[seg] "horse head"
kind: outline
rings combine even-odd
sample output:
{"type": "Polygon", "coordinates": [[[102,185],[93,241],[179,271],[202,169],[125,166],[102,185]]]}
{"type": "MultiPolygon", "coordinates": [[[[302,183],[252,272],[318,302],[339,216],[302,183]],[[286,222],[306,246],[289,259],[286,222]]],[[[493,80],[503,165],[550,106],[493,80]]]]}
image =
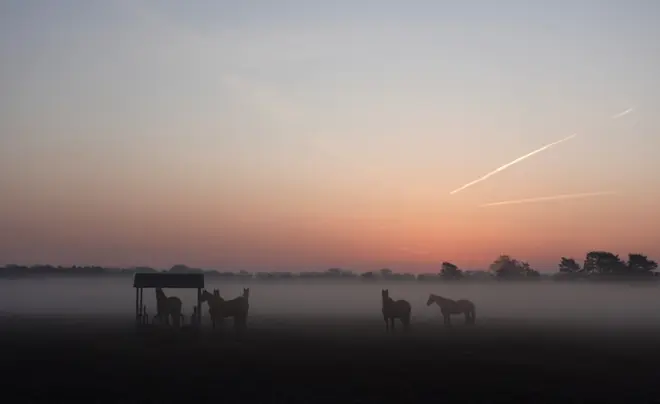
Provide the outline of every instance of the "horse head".
{"type": "Polygon", "coordinates": [[[435,301],[435,296],[432,294],[430,294],[428,299],[427,302],[427,306],[428,306],[432,305],[435,301]]]}
{"type": "Polygon", "coordinates": [[[243,288],[243,294],[242,296],[247,299],[249,298],[249,294],[250,290],[249,288],[243,288]]]}
{"type": "Polygon", "coordinates": [[[389,290],[387,289],[383,289],[381,293],[383,301],[387,301],[389,298],[389,290]]]}
{"type": "Polygon", "coordinates": [[[205,289],[203,289],[201,293],[200,301],[203,302],[208,301],[209,299],[212,295],[205,289]]]}

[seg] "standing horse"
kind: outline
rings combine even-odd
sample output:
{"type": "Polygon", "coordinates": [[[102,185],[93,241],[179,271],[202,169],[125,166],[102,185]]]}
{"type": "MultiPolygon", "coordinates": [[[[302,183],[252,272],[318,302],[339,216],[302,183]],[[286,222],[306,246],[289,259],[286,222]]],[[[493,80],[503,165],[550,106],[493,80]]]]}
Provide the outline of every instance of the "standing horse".
{"type": "Polygon", "coordinates": [[[182,312],[182,301],[176,296],[167,297],[160,287],[155,289],[157,304],[157,312],[156,317],[162,322],[169,325],[169,317],[172,317],[173,326],[179,327],[181,322],[182,312]]]}
{"type": "Polygon", "coordinates": [[[241,330],[247,328],[247,320],[249,308],[249,288],[244,288],[242,295],[231,300],[224,301],[222,307],[222,315],[225,317],[234,317],[234,327],[241,330]]]}
{"type": "Polygon", "coordinates": [[[465,324],[474,324],[476,320],[476,309],[474,303],[466,299],[461,299],[456,301],[432,294],[430,294],[427,303],[427,307],[434,303],[435,303],[441,308],[441,312],[443,316],[445,325],[451,325],[451,314],[464,314],[465,318],[465,324]]]}
{"type": "Polygon", "coordinates": [[[218,289],[214,289],[213,294],[212,294],[205,290],[203,290],[200,302],[207,302],[209,309],[209,315],[212,321],[212,326],[215,330],[217,324],[215,323],[222,324],[224,316],[222,316],[222,304],[225,300],[220,297],[218,289]]]}
{"type": "Polygon", "coordinates": [[[411,315],[411,306],[409,302],[405,300],[399,300],[395,301],[389,297],[389,290],[382,290],[382,312],[386,327],[386,332],[390,331],[390,324],[393,331],[395,328],[395,318],[399,318],[406,330],[409,328],[411,315]]]}
{"type": "Polygon", "coordinates": [[[234,324],[235,328],[245,328],[246,326],[249,307],[249,288],[244,288],[242,296],[229,300],[225,300],[219,295],[219,291],[216,289],[213,294],[206,291],[203,291],[201,300],[207,302],[209,306],[209,313],[212,319],[214,329],[216,322],[221,324],[224,318],[230,317],[234,317],[234,324]]]}

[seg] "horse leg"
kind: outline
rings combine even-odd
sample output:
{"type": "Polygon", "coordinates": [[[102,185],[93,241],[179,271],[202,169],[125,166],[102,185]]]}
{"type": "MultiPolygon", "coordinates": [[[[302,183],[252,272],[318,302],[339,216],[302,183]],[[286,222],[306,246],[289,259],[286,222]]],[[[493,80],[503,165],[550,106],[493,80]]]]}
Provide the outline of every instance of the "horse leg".
{"type": "Polygon", "coordinates": [[[247,313],[242,313],[241,316],[241,321],[240,326],[241,324],[241,329],[244,330],[247,328],[247,313]]]}
{"type": "Polygon", "coordinates": [[[394,331],[395,329],[395,317],[391,317],[390,319],[391,323],[391,330],[394,331]]]}
{"type": "Polygon", "coordinates": [[[209,308],[208,312],[211,320],[212,325],[212,329],[215,329],[216,327],[216,315],[215,311],[210,308],[209,308]]]}
{"type": "Polygon", "coordinates": [[[237,332],[241,332],[243,328],[243,324],[244,320],[242,313],[237,313],[233,316],[234,322],[234,328],[237,332]]]}
{"type": "Polygon", "coordinates": [[[384,316],[384,319],[386,332],[389,332],[389,320],[387,316],[384,316]]]}
{"type": "Polygon", "coordinates": [[[471,321],[470,317],[470,313],[471,312],[467,311],[464,313],[465,319],[465,324],[468,325],[469,325],[471,321]]]}

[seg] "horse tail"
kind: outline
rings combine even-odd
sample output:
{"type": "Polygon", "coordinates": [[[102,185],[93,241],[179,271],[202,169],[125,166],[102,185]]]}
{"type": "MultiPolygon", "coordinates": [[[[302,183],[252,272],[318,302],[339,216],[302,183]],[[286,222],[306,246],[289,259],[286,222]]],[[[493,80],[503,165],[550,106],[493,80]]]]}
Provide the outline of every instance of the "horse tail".
{"type": "Polygon", "coordinates": [[[472,304],[470,310],[471,323],[474,324],[476,321],[476,308],[474,304],[472,304]]]}

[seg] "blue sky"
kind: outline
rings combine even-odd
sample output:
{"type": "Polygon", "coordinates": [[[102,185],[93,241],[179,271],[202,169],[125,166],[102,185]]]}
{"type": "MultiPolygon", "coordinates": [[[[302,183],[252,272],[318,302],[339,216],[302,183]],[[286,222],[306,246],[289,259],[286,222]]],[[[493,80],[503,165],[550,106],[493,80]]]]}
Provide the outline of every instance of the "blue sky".
{"type": "MultiPolygon", "coordinates": [[[[459,233],[472,233],[471,210],[478,203],[565,193],[618,190],[627,195],[577,204],[545,205],[568,226],[578,226],[585,209],[601,216],[617,214],[619,226],[643,222],[646,239],[660,241],[660,230],[647,223],[660,199],[657,150],[660,55],[660,4],[656,1],[398,1],[51,1],[7,0],[0,3],[0,185],[12,195],[0,209],[3,223],[26,234],[7,249],[5,261],[47,260],[55,255],[34,256],[35,244],[75,261],[75,236],[66,243],[33,235],[34,220],[54,231],[65,224],[81,238],[88,226],[109,226],[108,234],[98,236],[98,243],[117,242],[137,218],[149,217],[155,222],[178,217],[176,229],[199,235],[211,221],[220,229],[237,216],[262,220],[253,229],[233,223],[245,232],[245,243],[281,221],[328,221],[377,215],[380,221],[398,215],[397,224],[438,220],[437,229],[412,230],[406,240],[380,240],[353,253],[357,241],[341,239],[344,246],[318,263],[340,257],[348,263],[365,259],[346,257],[408,243],[438,243],[440,230],[449,226],[459,233]],[[446,193],[521,155],[577,131],[579,136],[452,198],[446,193]],[[633,105],[637,109],[625,119],[613,121],[608,117],[633,105]]],[[[127,241],[110,256],[141,266],[145,257],[163,251],[163,263],[180,257],[162,245],[148,254],[127,241]]],[[[217,258],[210,247],[191,254],[205,264],[260,265],[245,258],[217,258]]],[[[495,227],[511,220],[530,221],[509,211],[482,219],[495,227]]],[[[626,249],[614,239],[589,241],[585,234],[579,248],[605,244],[626,249]]],[[[461,261],[464,246],[436,252],[461,261]]],[[[347,224],[332,231],[347,233],[356,226],[347,224]]],[[[275,250],[293,253],[293,244],[275,250]]],[[[504,247],[516,248],[512,241],[500,240],[504,247]]],[[[89,260],[106,260],[90,252],[89,260]]]]}

